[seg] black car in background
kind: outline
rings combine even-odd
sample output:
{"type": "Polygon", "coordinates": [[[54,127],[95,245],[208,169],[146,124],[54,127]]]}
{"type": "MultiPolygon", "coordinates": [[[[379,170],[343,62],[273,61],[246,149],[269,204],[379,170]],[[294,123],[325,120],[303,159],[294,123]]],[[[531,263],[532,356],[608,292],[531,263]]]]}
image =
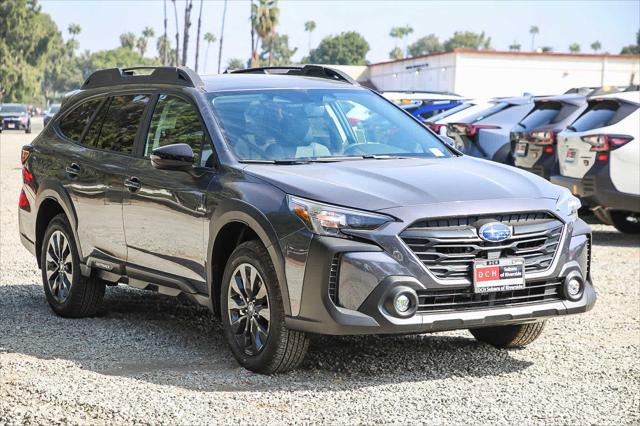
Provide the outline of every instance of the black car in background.
{"type": "Polygon", "coordinates": [[[24,104],[5,103],[0,105],[0,121],[2,121],[2,126],[0,126],[0,131],[5,130],[23,130],[27,133],[31,133],[31,118],[27,108],[24,104]]]}
{"type": "Polygon", "coordinates": [[[515,166],[545,178],[558,174],[557,141],[557,134],[563,130],[579,116],[587,107],[586,97],[579,94],[567,94],[563,95],[535,99],[535,107],[517,124],[510,134],[511,148],[515,166]]]}
{"type": "Polygon", "coordinates": [[[61,105],[59,104],[52,104],[49,108],[45,113],[43,119],[43,124],[46,126],[48,123],[55,115],[60,109],[61,105]]]}

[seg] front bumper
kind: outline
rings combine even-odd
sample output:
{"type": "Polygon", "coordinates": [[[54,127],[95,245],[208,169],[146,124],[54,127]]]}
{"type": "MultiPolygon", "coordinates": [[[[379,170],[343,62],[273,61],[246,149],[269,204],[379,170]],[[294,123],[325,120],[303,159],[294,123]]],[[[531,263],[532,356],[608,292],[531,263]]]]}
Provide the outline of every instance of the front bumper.
{"type": "Polygon", "coordinates": [[[573,273],[578,273],[585,283],[584,291],[581,298],[575,302],[559,297],[555,299],[509,305],[491,306],[469,309],[445,309],[432,312],[418,312],[409,318],[400,318],[388,310],[385,306],[391,292],[399,286],[409,287],[419,292],[433,289],[430,283],[397,260],[395,252],[390,254],[373,244],[328,237],[312,237],[309,242],[298,314],[286,317],[286,323],[289,328],[312,333],[335,335],[380,334],[408,334],[513,324],[538,321],[557,316],[586,312],[595,305],[596,294],[590,279],[590,238],[588,227],[580,221],[576,226],[577,235],[568,235],[560,249],[558,261],[549,273],[549,277],[532,280],[538,282],[561,280],[573,273]]]}
{"type": "Polygon", "coordinates": [[[575,178],[559,175],[551,176],[551,182],[569,189],[574,195],[580,198],[583,205],[595,207],[600,206],[610,209],[636,212],[640,212],[640,196],[621,192],[615,188],[610,176],[610,168],[608,163],[603,162],[602,164],[597,163],[587,172],[583,178],[575,178]]]}
{"type": "Polygon", "coordinates": [[[23,123],[20,119],[4,119],[1,126],[2,130],[26,130],[28,126],[28,122],[23,123]]]}

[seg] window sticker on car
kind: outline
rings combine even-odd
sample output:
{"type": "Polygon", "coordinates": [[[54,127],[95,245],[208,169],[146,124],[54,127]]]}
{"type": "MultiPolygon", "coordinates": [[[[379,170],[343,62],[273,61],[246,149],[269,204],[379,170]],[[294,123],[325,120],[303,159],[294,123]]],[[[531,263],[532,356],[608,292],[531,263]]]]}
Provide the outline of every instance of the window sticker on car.
{"type": "Polygon", "coordinates": [[[443,157],[444,155],[444,154],[440,149],[436,148],[430,148],[431,153],[437,157],[443,157]]]}

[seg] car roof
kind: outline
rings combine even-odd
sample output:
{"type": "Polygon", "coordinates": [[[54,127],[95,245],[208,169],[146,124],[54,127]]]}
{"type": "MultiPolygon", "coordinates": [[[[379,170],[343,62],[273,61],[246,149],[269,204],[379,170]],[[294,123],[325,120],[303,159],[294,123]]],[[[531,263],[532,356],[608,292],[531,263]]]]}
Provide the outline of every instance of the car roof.
{"type": "Polygon", "coordinates": [[[223,74],[202,76],[205,91],[211,92],[251,90],[272,89],[335,89],[368,90],[358,86],[339,81],[334,81],[324,78],[311,77],[298,75],[239,73],[237,74],[232,73],[228,74],[223,74]]]}
{"type": "Polygon", "coordinates": [[[640,91],[627,91],[623,92],[620,92],[603,95],[597,95],[589,98],[590,100],[603,99],[618,99],[632,102],[636,103],[640,103],[640,91]]]}
{"type": "Polygon", "coordinates": [[[543,97],[535,99],[536,102],[555,101],[568,103],[576,105],[584,104],[586,101],[586,97],[583,95],[574,93],[570,94],[564,94],[555,96],[551,96],[543,97]]]}
{"type": "Polygon", "coordinates": [[[388,99],[391,100],[411,99],[418,100],[464,100],[467,98],[454,94],[441,93],[433,92],[406,92],[390,91],[388,92],[382,92],[381,94],[388,99]]]}

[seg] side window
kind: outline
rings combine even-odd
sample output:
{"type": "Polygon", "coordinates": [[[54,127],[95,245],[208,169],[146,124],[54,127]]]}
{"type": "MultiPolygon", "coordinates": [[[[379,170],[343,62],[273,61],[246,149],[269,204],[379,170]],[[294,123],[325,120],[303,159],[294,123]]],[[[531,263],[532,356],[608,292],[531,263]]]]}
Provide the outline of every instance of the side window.
{"type": "Polygon", "coordinates": [[[128,154],[132,153],[137,130],[142,119],[145,108],[150,99],[148,95],[120,95],[112,98],[104,104],[101,110],[94,120],[85,137],[83,144],[97,148],[128,154]]]}
{"type": "Polygon", "coordinates": [[[206,137],[197,112],[192,104],[178,97],[167,95],[160,95],[152,117],[143,155],[148,158],[154,149],[167,145],[181,143],[188,144],[194,152],[194,164],[202,166],[212,166],[212,148],[206,137]]]}
{"type": "Polygon", "coordinates": [[[94,99],[81,104],[64,117],[60,122],[59,127],[60,131],[68,138],[77,142],[80,140],[81,135],[93,114],[103,99],[94,99]]]}

